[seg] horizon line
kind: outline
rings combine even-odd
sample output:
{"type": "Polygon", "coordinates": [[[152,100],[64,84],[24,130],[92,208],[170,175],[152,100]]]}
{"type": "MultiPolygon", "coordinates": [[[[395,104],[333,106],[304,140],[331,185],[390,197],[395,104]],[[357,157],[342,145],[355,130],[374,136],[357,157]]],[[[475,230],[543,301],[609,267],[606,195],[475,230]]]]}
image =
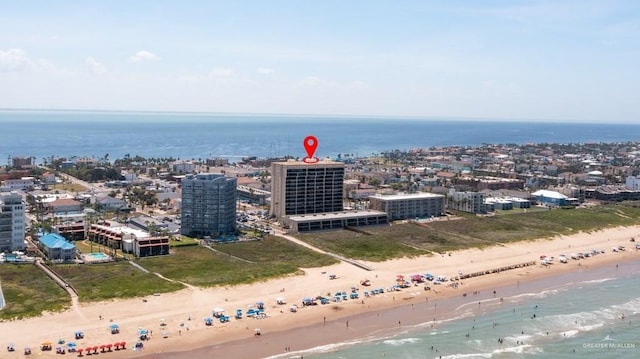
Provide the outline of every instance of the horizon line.
{"type": "Polygon", "coordinates": [[[353,119],[400,120],[423,121],[467,121],[490,122],[530,122],[553,123],[581,123],[604,124],[635,124],[631,121],[609,120],[591,120],[569,119],[543,118],[527,118],[521,117],[517,118],[491,117],[449,116],[394,115],[390,114],[335,114],[291,113],[233,112],[196,111],[178,110],[124,110],[102,109],[58,108],[0,108],[0,112],[21,112],[26,113],[30,112],[43,113],[83,113],[106,114],[133,114],[174,115],[178,114],[192,116],[229,116],[233,117],[252,116],[268,118],[273,117],[283,117],[290,118],[294,117],[334,119],[346,118],[353,119]]]}

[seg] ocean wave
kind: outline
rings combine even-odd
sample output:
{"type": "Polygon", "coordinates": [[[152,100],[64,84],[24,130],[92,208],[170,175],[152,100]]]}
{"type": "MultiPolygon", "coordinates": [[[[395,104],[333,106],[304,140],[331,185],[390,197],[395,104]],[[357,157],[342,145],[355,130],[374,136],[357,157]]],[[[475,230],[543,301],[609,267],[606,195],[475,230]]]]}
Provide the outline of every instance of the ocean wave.
{"type": "Polygon", "coordinates": [[[395,346],[400,346],[400,345],[416,343],[422,341],[420,338],[405,338],[403,339],[395,339],[385,340],[384,339],[383,344],[395,346]]]}
{"type": "Polygon", "coordinates": [[[596,284],[605,282],[615,280],[615,278],[602,278],[604,279],[599,279],[591,280],[580,282],[580,284],[596,284]]]}
{"type": "Polygon", "coordinates": [[[461,359],[492,358],[497,355],[508,353],[513,354],[538,354],[543,352],[542,348],[529,345],[519,345],[517,346],[501,348],[494,350],[490,352],[478,353],[461,353],[443,356],[440,358],[445,359],[461,359]]]}
{"type": "Polygon", "coordinates": [[[361,344],[366,344],[380,339],[378,338],[368,337],[366,338],[356,339],[342,342],[338,343],[334,343],[318,346],[308,349],[286,353],[287,354],[279,354],[267,357],[264,359],[273,359],[288,358],[292,358],[292,355],[300,355],[301,358],[305,354],[316,354],[331,353],[343,348],[361,344]]]}

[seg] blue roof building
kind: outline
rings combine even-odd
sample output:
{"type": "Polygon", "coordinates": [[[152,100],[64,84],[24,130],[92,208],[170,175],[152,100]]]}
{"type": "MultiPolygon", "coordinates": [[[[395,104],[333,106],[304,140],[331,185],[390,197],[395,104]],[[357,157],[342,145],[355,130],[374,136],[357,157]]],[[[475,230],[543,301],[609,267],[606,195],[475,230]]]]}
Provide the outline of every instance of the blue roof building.
{"type": "Polygon", "coordinates": [[[46,254],[48,259],[53,260],[57,259],[67,261],[73,260],[75,258],[76,250],[76,245],[66,240],[65,238],[58,234],[52,233],[48,233],[39,238],[41,250],[46,254]]]}

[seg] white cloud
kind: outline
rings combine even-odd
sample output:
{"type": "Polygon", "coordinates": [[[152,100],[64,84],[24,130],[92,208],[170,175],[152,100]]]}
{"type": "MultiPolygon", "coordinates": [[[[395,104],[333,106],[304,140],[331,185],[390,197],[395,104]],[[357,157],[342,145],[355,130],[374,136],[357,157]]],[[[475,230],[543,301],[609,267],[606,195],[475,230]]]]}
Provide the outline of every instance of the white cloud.
{"type": "Polygon", "coordinates": [[[103,64],[92,57],[88,57],[85,61],[85,64],[89,72],[96,75],[101,75],[107,72],[106,68],[103,64]]]}
{"type": "Polygon", "coordinates": [[[259,68],[256,70],[258,74],[265,75],[269,75],[274,73],[275,71],[274,69],[268,68],[259,68]]]}
{"type": "Polygon", "coordinates": [[[139,62],[148,61],[155,61],[160,59],[158,56],[151,52],[144,50],[139,51],[130,57],[130,61],[135,63],[139,62]]]}
{"type": "Polygon", "coordinates": [[[229,68],[219,67],[211,70],[210,75],[216,77],[230,77],[234,76],[235,72],[231,69],[229,68]]]}
{"type": "Polygon", "coordinates": [[[25,70],[32,62],[28,55],[23,49],[14,48],[4,51],[0,51],[0,72],[16,72],[25,70]]]}

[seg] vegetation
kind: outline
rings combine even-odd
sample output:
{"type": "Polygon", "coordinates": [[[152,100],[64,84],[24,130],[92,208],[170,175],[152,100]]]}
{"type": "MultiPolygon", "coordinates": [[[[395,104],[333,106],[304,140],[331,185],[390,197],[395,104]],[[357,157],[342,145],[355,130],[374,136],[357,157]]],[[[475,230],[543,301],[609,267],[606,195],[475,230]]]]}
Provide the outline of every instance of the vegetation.
{"type": "Polygon", "coordinates": [[[577,209],[558,209],[542,211],[524,212],[488,217],[467,216],[453,220],[446,220],[417,224],[413,223],[380,227],[367,228],[368,235],[344,230],[338,231],[317,232],[299,235],[299,238],[313,245],[331,252],[356,259],[380,261],[397,257],[414,256],[429,252],[443,253],[454,250],[475,247],[482,247],[502,243],[550,237],[561,234],[572,234],[582,231],[590,232],[608,227],[634,225],[640,218],[640,207],[627,205],[606,205],[591,208],[577,209]]]}
{"type": "Polygon", "coordinates": [[[19,319],[38,316],[45,311],[53,312],[65,310],[70,307],[71,301],[67,293],[39,269],[33,265],[27,264],[6,264],[0,264],[0,275],[2,290],[6,302],[4,309],[0,311],[0,319],[4,320],[9,319],[19,319]]]}
{"type": "Polygon", "coordinates": [[[200,243],[197,240],[189,237],[184,236],[180,236],[178,237],[170,237],[170,247],[194,246],[196,246],[200,243]]]}
{"type": "Polygon", "coordinates": [[[137,262],[142,266],[154,272],[158,272],[166,277],[193,285],[207,287],[221,285],[228,285],[253,282],[297,273],[300,267],[314,267],[328,265],[336,263],[334,259],[299,246],[284,239],[268,235],[263,241],[246,241],[212,245],[213,250],[200,246],[177,247],[172,250],[173,254],[169,256],[141,258],[137,262]]]}
{"type": "Polygon", "coordinates": [[[78,264],[62,264],[50,266],[77,290],[79,296],[79,300],[85,302],[107,300],[111,299],[139,297],[159,293],[175,291],[184,288],[182,284],[165,280],[151,273],[146,273],[124,261],[108,263],[76,265],[78,264]]]}
{"type": "Polygon", "coordinates": [[[372,261],[383,261],[391,258],[407,256],[416,256],[429,253],[422,249],[417,249],[405,243],[403,237],[413,235],[406,231],[412,228],[415,236],[422,232],[418,227],[400,225],[402,226],[366,228],[366,231],[371,234],[366,234],[344,230],[316,232],[298,234],[297,237],[315,246],[324,250],[344,256],[349,258],[372,261]]]}

